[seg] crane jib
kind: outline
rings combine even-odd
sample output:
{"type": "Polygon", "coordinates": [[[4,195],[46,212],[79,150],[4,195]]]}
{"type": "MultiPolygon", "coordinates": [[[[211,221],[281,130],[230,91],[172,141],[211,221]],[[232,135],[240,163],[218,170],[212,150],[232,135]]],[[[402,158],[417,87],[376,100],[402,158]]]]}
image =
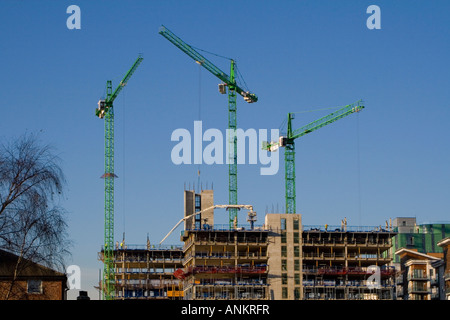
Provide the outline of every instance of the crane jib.
{"type": "Polygon", "coordinates": [[[107,101],[107,104],[112,104],[112,103],[131,77],[139,65],[142,61],[143,60],[142,56],[139,55],[139,56],[136,60],[133,65],[128,71],[111,96],[111,98],[107,101]]]}
{"type": "Polygon", "coordinates": [[[325,126],[342,118],[350,114],[361,111],[365,107],[359,104],[360,100],[358,102],[344,107],[337,111],[315,121],[311,123],[293,131],[289,138],[295,139],[314,131],[325,126]]]}
{"type": "Polygon", "coordinates": [[[205,57],[198,52],[193,48],[178,37],[172,32],[164,26],[159,27],[159,33],[163,36],[178,48],[194,60],[198,64],[202,66],[226,84],[230,90],[234,90],[235,91],[244,98],[244,100],[250,103],[257,102],[258,99],[256,95],[247,91],[243,89],[223,71],[212,63],[205,57]]]}

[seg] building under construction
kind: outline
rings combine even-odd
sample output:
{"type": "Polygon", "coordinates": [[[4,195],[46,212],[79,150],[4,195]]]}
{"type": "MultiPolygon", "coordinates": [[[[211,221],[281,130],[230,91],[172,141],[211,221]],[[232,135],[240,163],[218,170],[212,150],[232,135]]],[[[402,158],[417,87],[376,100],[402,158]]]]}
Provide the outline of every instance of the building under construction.
{"type": "Polygon", "coordinates": [[[214,210],[228,206],[213,205],[214,199],[212,190],[204,190],[199,193],[188,190],[184,192],[185,215],[171,232],[183,221],[184,225],[180,239],[184,244],[178,248],[149,247],[139,249],[117,244],[115,252],[115,299],[122,299],[218,299],[323,300],[327,299],[338,300],[366,299],[389,300],[395,299],[395,269],[391,266],[392,258],[390,251],[395,233],[389,225],[384,229],[380,227],[348,227],[345,218],[340,226],[302,226],[301,214],[266,214],[263,225],[255,225],[256,215],[251,206],[241,206],[248,211],[248,225],[225,226],[214,223],[214,210]]]}
{"type": "Polygon", "coordinates": [[[183,248],[184,259],[183,268],[179,270],[177,276],[183,280],[184,295],[186,299],[268,299],[267,266],[267,260],[268,232],[264,230],[224,230],[219,229],[199,230],[186,230],[182,237],[185,244],[183,248]]]}
{"type": "MultiPolygon", "coordinates": [[[[260,228],[247,230],[236,226],[232,228],[214,224],[214,209],[221,206],[214,206],[213,190],[203,190],[199,193],[189,190],[184,190],[184,205],[185,209],[184,222],[184,230],[181,236],[181,240],[184,244],[183,249],[183,267],[176,271],[176,276],[183,281],[184,297],[189,300],[194,299],[268,299],[267,266],[267,256],[268,232],[260,228]]],[[[252,218],[251,209],[248,216],[252,218]]]]}
{"type": "Polygon", "coordinates": [[[395,268],[390,266],[392,259],[389,253],[392,242],[392,238],[395,234],[390,230],[378,228],[356,228],[348,229],[344,222],[342,227],[333,227],[329,230],[315,227],[310,228],[304,227],[302,234],[303,292],[303,299],[342,299],[349,300],[356,299],[393,300],[395,296],[395,268]]]}
{"type": "MultiPolygon", "coordinates": [[[[171,246],[154,248],[148,242],[146,246],[128,246],[123,241],[117,245],[114,251],[114,293],[111,295],[116,299],[183,299],[183,285],[181,281],[174,276],[174,272],[182,265],[183,256],[181,247],[175,247],[171,246]]],[[[100,261],[103,257],[103,251],[100,254],[100,261]]]]}
{"type": "Polygon", "coordinates": [[[302,226],[300,214],[267,214],[265,218],[265,228],[269,229],[268,264],[268,275],[272,300],[296,300],[300,299],[327,300],[377,299],[390,300],[394,298],[395,280],[395,269],[389,266],[392,259],[389,254],[392,238],[395,234],[390,230],[378,228],[347,227],[345,218],[340,226],[302,226]]]}

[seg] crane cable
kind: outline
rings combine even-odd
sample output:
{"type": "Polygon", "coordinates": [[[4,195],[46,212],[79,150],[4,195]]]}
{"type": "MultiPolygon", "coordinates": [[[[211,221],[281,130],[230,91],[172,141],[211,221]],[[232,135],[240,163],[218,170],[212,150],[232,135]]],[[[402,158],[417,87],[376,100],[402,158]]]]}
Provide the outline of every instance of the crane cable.
{"type": "Polygon", "coordinates": [[[360,154],[360,140],[359,119],[359,112],[357,112],[356,115],[356,134],[357,154],[357,178],[358,198],[358,221],[360,227],[361,225],[361,196],[361,175],[360,154]]]}
{"type": "Polygon", "coordinates": [[[125,177],[126,179],[125,169],[126,165],[125,164],[125,153],[126,155],[125,148],[125,122],[126,124],[125,117],[125,91],[127,90],[123,90],[122,95],[122,99],[123,103],[122,110],[123,113],[122,118],[123,123],[122,126],[122,162],[123,160],[122,168],[123,172],[122,177],[122,199],[123,203],[122,208],[123,222],[122,220],[123,226],[123,238],[126,238],[125,237],[125,225],[126,227],[125,220],[125,197],[126,199],[125,190],[125,177]]]}
{"type": "Polygon", "coordinates": [[[202,51],[206,53],[214,55],[221,58],[229,60],[233,60],[234,59],[224,56],[211,52],[205,50],[191,45],[188,45],[192,48],[197,50],[202,51]]]}
{"type": "MultiPolygon", "coordinates": [[[[292,114],[300,114],[319,111],[331,110],[341,108],[339,107],[328,107],[330,108],[325,108],[308,110],[295,112],[289,112],[292,114]]],[[[287,118],[284,118],[284,119],[281,123],[279,127],[279,131],[282,132],[286,128],[287,122],[287,118]]]]}
{"type": "Polygon", "coordinates": [[[225,56],[208,51],[191,45],[189,45],[191,48],[219,57],[230,61],[233,60],[235,61],[235,68],[237,77],[242,81],[244,89],[247,91],[250,91],[242,75],[237,66],[236,60],[225,56]]]}
{"type": "MultiPolygon", "coordinates": [[[[198,94],[198,120],[201,121],[201,105],[202,81],[201,74],[202,76],[202,67],[203,66],[199,65],[199,74],[198,87],[199,85],[198,94]]],[[[197,180],[198,184],[199,192],[201,191],[200,186],[200,163],[198,166],[198,173],[197,171],[198,178],[197,176],[198,182],[197,180]]]]}

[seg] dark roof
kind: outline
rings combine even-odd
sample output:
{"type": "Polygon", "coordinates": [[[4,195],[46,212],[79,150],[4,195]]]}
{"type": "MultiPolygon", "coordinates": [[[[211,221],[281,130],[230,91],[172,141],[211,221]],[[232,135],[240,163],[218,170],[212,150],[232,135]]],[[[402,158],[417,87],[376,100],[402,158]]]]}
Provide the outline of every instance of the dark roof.
{"type": "MultiPolygon", "coordinates": [[[[46,267],[27,259],[23,259],[18,269],[19,271],[18,277],[57,277],[66,277],[65,274],[46,267]]],[[[9,277],[13,276],[15,267],[18,260],[18,256],[10,252],[0,249],[0,277],[9,277]]]]}
{"type": "Polygon", "coordinates": [[[433,268],[437,268],[441,266],[445,266],[445,261],[443,260],[439,260],[431,262],[431,264],[433,268]]]}

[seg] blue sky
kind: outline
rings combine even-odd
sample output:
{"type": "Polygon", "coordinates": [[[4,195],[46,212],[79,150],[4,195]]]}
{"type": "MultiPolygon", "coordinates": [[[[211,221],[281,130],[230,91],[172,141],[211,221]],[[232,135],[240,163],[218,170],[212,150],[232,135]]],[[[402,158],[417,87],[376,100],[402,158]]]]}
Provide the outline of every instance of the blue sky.
{"type": "MultiPolygon", "coordinates": [[[[63,205],[67,209],[70,236],[74,241],[72,263],[81,266],[83,288],[96,298],[92,285],[96,283],[101,265],[96,258],[103,242],[103,218],[104,122],[93,115],[98,100],[104,96],[106,80],[112,80],[114,89],[140,52],[145,59],[115,102],[116,156],[115,228],[117,240],[125,231],[128,244],[144,244],[148,233],[152,243],[158,243],[183,215],[183,186],[196,183],[199,168],[203,185],[214,183],[216,205],[228,203],[228,169],[226,165],[173,165],[169,154],[176,143],[169,140],[174,129],[184,128],[192,132],[194,120],[203,120],[203,128],[227,129],[227,98],[217,91],[218,80],[157,33],[162,23],[189,44],[236,60],[247,85],[260,98],[256,104],[247,104],[238,96],[238,128],[278,129],[289,113],[343,106],[363,98],[366,108],[362,111],[296,140],[297,212],[303,214],[303,224],[337,224],[346,216],[350,225],[380,225],[390,218],[413,215],[419,221],[448,221],[450,202],[450,150],[447,143],[449,110],[450,28],[447,22],[450,3],[443,1],[205,1],[3,1],[0,13],[0,63],[2,74],[0,97],[1,122],[0,139],[6,140],[27,132],[40,132],[41,139],[58,150],[68,183],[63,205]],[[66,8],[73,3],[81,8],[81,30],[68,30],[66,8]],[[381,8],[381,30],[368,30],[366,8],[373,3],[381,8]]],[[[254,205],[261,225],[266,209],[284,208],[284,165],[281,151],[279,173],[272,176],[260,176],[260,165],[239,165],[238,170],[238,202],[254,205]]],[[[332,111],[298,113],[293,127],[300,127],[332,111]]],[[[228,73],[230,62],[219,57],[205,54],[218,67],[228,73]]],[[[217,220],[226,222],[226,211],[216,212],[217,220]]],[[[178,244],[178,230],[168,242],[178,244]]]]}

